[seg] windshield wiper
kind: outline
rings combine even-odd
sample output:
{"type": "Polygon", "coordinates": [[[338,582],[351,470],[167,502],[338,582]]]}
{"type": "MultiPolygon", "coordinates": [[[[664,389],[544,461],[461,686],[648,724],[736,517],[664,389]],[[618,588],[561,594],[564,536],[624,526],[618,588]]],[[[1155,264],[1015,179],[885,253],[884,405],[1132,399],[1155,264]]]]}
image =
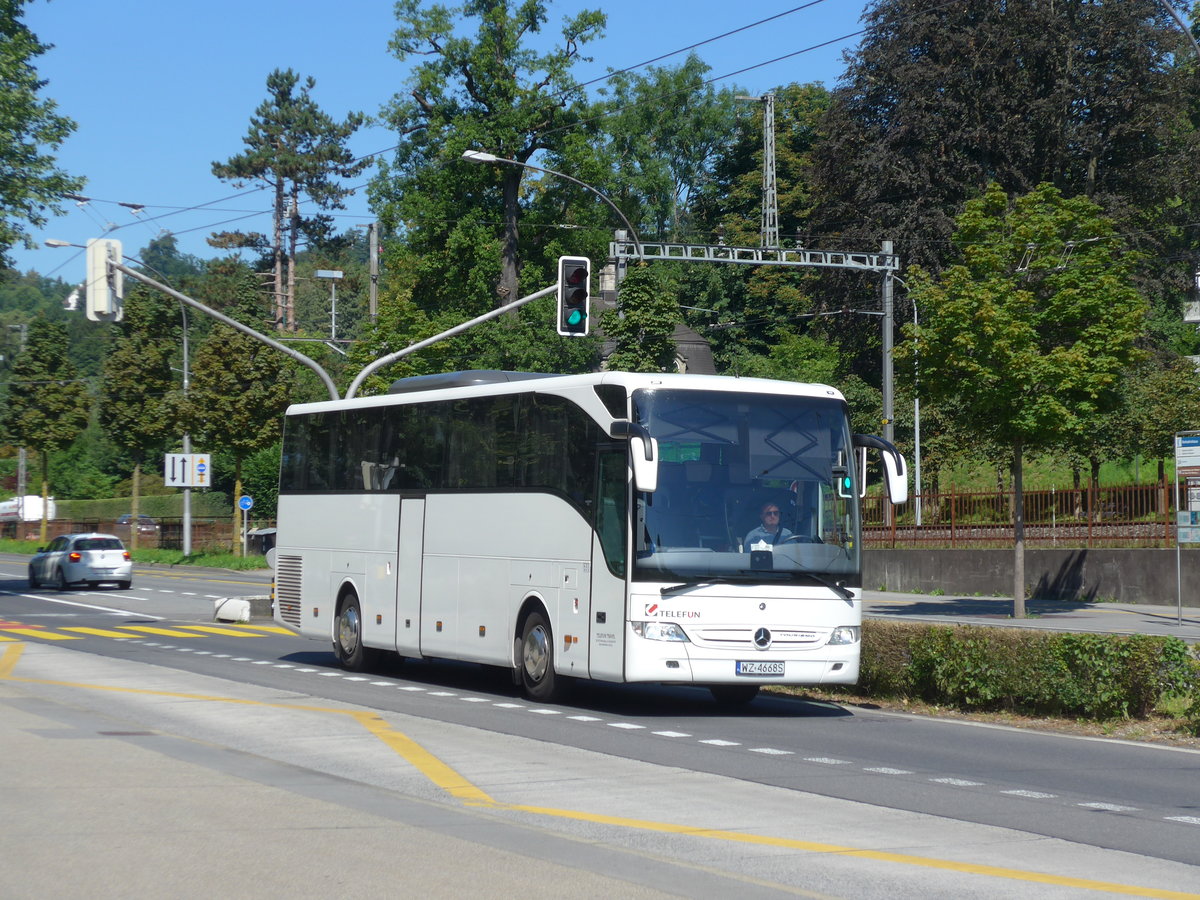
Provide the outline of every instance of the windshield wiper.
{"type": "Polygon", "coordinates": [[[815,573],[810,571],[799,571],[795,573],[809,578],[830,589],[846,600],[852,600],[854,595],[851,591],[840,584],[815,573]]]}
{"type": "Polygon", "coordinates": [[[660,590],[660,595],[700,588],[722,583],[737,583],[738,580],[726,578],[712,578],[703,581],[682,583],[684,584],[663,586],[660,590]]]}

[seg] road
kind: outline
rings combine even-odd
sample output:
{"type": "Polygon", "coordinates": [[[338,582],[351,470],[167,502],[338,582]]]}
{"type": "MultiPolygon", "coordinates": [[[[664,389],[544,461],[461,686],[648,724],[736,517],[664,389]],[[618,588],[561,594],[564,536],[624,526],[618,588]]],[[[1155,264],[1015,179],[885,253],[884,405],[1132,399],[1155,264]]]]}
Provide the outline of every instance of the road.
{"type": "MultiPolygon", "coordinates": [[[[404,841],[427,849],[406,863],[405,875],[433,896],[462,895],[460,879],[487,878],[495,896],[561,894],[644,896],[1028,896],[1075,896],[1119,892],[1161,897],[1200,892],[1200,754],[1163,747],[1050,735],[765,695],[736,713],[718,707],[699,689],[581,684],[569,705],[528,704],[500,674],[474,666],[414,661],[366,676],[343,672],[325,646],[276,632],[269,623],[213,625],[213,598],[264,593],[268,575],[137,569],[131,591],[29,592],[20,557],[0,559],[0,753],[11,762],[4,779],[10,814],[0,830],[1,857],[50,859],[62,827],[48,822],[45,801],[90,809],[71,844],[97,848],[86,872],[116,870],[111,835],[160,875],[187,860],[203,874],[205,888],[230,887],[234,896],[315,895],[328,888],[334,848],[356,862],[338,871],[335,889],[374,890],[396,876],[394,852],[371,855],[404,828],[404,841]],[[168,797],[206,825],[181,831],[162,822],[168,797]],[[258,885],[237,889],[225,857],[260,865],[258,885]],[[96,759],[111,759],[115,781],[98,777],[96,759]],[[195,860],[195,846],[221,849],[205,864],[195,860]],[[126,825],[135,810],[148,824],[130,834],[126,825]],[[293,822],[343,822],[345,827],[293,826],[293,822]],[[229,799],[262,795],[248,808],[229,799]]],[[[51,866],[24,867],[13,896],[112,896],[51,866]]]]}

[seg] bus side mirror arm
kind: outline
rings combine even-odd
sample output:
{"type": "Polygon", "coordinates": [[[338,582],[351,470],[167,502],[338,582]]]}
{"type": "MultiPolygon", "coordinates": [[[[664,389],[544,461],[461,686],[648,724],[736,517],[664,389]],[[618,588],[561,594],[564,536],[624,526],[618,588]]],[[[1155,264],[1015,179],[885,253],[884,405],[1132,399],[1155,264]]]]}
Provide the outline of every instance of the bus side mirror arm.
{"type": "Polygon", "coordinates": [[[894,505],[905,503],[908,498],[907,467],[903,456],[893,444],[878,437],[870,435],[854,434],[851,439],[854,447],[870,448],[880,450],[889,498],[894,505]]]}
{"type": "Polygon", "coordinates": [[[611,437],[628,439],[630,443],[630,458],[633,469],[635,488],[639,491],[649,493],[656,491],[658,476],[658,447],[657,442],[643,425],[626,420],[617,420],[610,424],[609,433],[611,437]]]}

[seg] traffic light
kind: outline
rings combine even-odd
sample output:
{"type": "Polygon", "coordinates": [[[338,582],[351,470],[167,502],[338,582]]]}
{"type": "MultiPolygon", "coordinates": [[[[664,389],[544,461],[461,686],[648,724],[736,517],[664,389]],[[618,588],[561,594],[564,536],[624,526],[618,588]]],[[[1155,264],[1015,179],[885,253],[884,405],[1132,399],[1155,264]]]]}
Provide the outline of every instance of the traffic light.
{"type": "Polygon", "coordinates": [[[590,259],[583,257],[559,257],[557,303],[557,333],[566,336],[587,336],[589,328],[590,270],[590,259]]]}
{"type": "Polygon", "coordinates": [[[122,255],[120,241],[113,239],[90,239],[87,243],[86,315],[91,321],[120,321],[123,314],[123,273],[108,266],[109,261],[119,262],[122,255]]]}

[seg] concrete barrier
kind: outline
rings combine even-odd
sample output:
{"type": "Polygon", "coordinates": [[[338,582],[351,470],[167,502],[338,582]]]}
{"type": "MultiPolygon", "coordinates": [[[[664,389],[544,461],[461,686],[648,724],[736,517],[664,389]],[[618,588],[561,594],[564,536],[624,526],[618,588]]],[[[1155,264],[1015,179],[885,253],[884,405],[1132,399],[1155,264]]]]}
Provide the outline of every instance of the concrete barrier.
{"type": "Polygon", "coordinates": [[[273,613],[270,596],[253,597],[222,598],[214,601],[214,620],[219,622],[234,623],[242,623],[257,619],[272,619],[273,613]]]}
{"type": "MultiPolygon", "coordinates": [[[[1113,601],[1172,606],[1176,604],[1181,583],[1183,606],[1200,606],[1200,549],[1185,548],[1180,555],[1181,578],[1177,581],[1176,549],[1026,549],[1025,576],[1027,597],[1079,601],[1113,601]]],[[[902,549],[872,548],[864,552],[863,588],[930,594],[936,591],[967,596],[1012,596],[1013,554],[1012,549],[902,549]]]]}

